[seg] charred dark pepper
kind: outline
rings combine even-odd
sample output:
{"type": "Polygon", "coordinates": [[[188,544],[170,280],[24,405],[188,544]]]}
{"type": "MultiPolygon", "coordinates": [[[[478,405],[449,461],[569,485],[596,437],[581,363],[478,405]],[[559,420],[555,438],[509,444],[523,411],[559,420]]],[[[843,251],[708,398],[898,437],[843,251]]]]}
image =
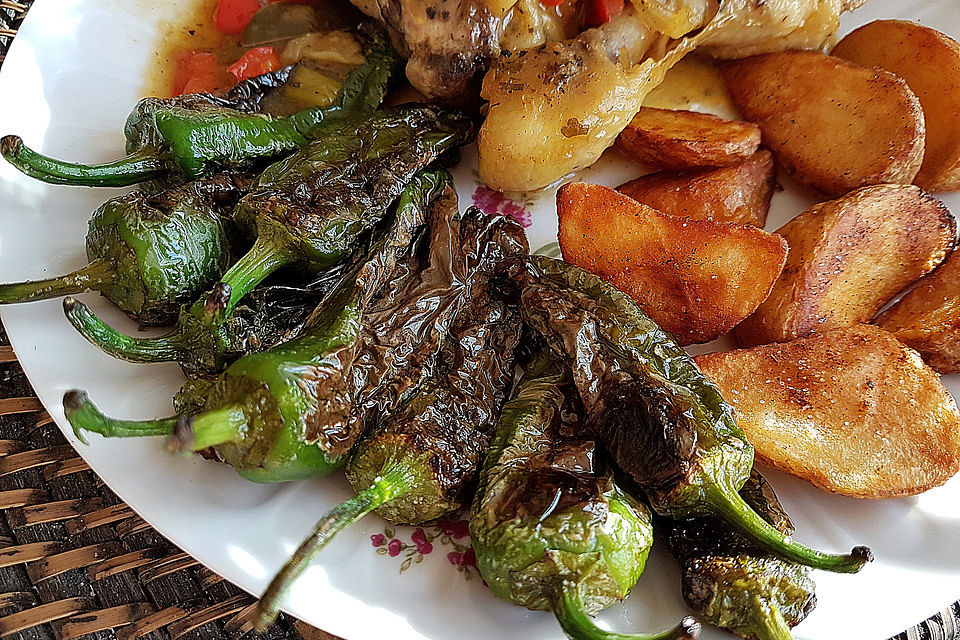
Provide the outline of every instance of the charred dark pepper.
{"type": "Polygon", "coordinates": [[[856,572],[873,557],[867,547],[857,547],[848,555],[825,554],[801,545],[763,519],[738,493],[753,468],[753,450],[716,387],[706,378],[676,341],[643,313],[630,298],[593,275],[564,262],[534,255],[523,269],[517,270],[525,320],[545,337],[550,345],[571,367],[586,409],[587,426],[606,447],[617,466],[639,485],[657,514],[674,519],[711,515],[720,517],[775,555],[809,566],[837,572],[856,572]]]}
{"type": "Polygon", "coordinates": [[[28,302],[94,290],[100,292],[132,318],[144,325],[163,325],[175,320],[181,306],[191,301],[217,281],[227,268],[230,254],[225,226],[233,207],[252,181],[239,176],[219,176],[176,186],[157,193],[136,192],[113,198],[97,209],[89,222],[86,240],[86,251],[89,264],[67,275],[48,279],[0,285],[0,304],[28,302]]]}
{"type": "Polygon", "coordinates": [[[157,338],[135,339],[120,334],[77,304],[67,311],[68,318],[86,338],[115,357],[139,363],[189,359],[187,373],[219,373],[225,362],[226,345],[233,343],[227,318],[240,299],[270,274],[286,265],[295,265],[305,271],[320,272],[339,263],[349,256],[360,237],[381,220],[413,174],[431,164],[440,154],[464,142],[470,130],[469,122],[461,116],[428,108],[405,108],[380,111],[370,116],[344,122],[324,137],[267,169],[235,209],[235,222],[257,239],[249,252],[230,268],[210,295],[183,309],[173,331],[157,338]]]}
{"type": "Polygon", "coordinates": [[[148,98],[138,104],[125,123],[128,156],[115,162],[88,165],[65,162],[48,157],[30,149],[16,136],[7,136],[0,140],[0,153],[12,164],[26,175],[54,184],[119,187],[177,174],[192,180],[215,171],[243,169],[250,166],[255,160],[273,157],[299,149],[322,130],[325,123],[354,113],[372,111],[382,101],[390,77],[398,68],[400,59],[383,33],[375,36],[368,48],[366,61],[348,75],[333,105],[305,110],[288,117],[277,117],[241,110],[249,101],[237,100],[233,103],[210,96],[190,96],[168,99],[148,98]]]}
{"type": "Polygon", "coordinates": [[[654,537],[650,510],[620,491],[607,474],[597,474],[594,468],[595,443],[571,438],[569,421],[576,421],[582,414],[567,370],[555,358],[544,351],[530,364],[501,413],[471,509],[470,532],[479,570],[495,595],[530,609],[553,611],[566,634],[574,640],[659,639],[696,638],[700,625],[688,617],[676,629],[656,634],[619,634],[600,629],[588,616],[626,597],[642,573],[654,537]]]}
{"type": "MultiPolygon", "coordinates": [[[[715,517],[682,520],[657,519],[657,527],[666,543],[681,565],[683,595],[688,604],[708,622],[750,640],[792,640],[790,629],[800,623],[816,606],[815,586],[809,568],[774,556],[725,522],[715,517]]],[[[790,536],[795,529],[772,489],[755,469],[740,493],[746,502],[776,529],[790,536]]]]}

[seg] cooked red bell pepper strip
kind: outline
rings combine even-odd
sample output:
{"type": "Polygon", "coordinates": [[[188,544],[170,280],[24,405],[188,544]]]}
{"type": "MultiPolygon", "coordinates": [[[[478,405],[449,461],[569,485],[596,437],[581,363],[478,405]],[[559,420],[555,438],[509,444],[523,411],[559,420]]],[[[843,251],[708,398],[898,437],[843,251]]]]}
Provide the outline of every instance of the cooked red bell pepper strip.
{"type": "Polygon", "coordinates": [[[584,23],[591,27],[599,27],[618,15],[623,11],[625,5],[623,0],[588,0],[585,6],[584,13],[584,23]]]}
{"type": "Polygon", "coordinates": [[[558,6],[562,4],[563,0],[541,0],[541,4],[548,7],[554,7],[558,6]]]}
{"type": "Polygon", "coordinates": [[[226,34],[237,35],[243,32],[261,6],[259,0],[219,0],[215,15],[215,25],[218,30],[226,34]]]}
{"type": "Polygon", "coordinates": [[[191,93],[210,92],[228,89],[234,85],[235,81],[222,67],[213,53],[200,50],[189,50],[181,53],[176,60],[175,72],[171,90],[173,96],[191,93]]]}
{"type": "Polygon", "coordinates": [[[275,71],[283,66],[273,47],[259,47],[249,50],[234,63],[228,67],[227,71],[239,81],[252,77],[275,71]]]}

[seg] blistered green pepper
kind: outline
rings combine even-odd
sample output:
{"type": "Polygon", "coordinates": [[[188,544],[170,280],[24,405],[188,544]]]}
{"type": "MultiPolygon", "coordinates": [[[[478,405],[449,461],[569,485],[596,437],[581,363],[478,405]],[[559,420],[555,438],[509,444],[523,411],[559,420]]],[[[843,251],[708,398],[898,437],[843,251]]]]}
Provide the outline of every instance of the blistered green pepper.
{"type": "Polygon", "coordinates": [[[249,179],[238,176],[222,176],[184,184],[153,194],[137,192],[113,198],[97,209],[89,222],[86,240],[86,251],[89,264],[67,275],[48,279],[0,285],[0,304],[28,302],[94,290],[100,292],[135,320],[145,325],[163,325],[176,319],[180,306],[194,299],[218,280],[228,265],[230,251],[224,226],[234,205],[250,183],[249,179]]]}
{"type": "Polygon", "coordinates": [[[868,547],[857,547],[848,555],[824,554],[790,539],[755,512],[738,493],[753,468],[753,450],[715,385],[706,378],[672,336],[647,317],[630,298],[593,275],[564,262],[533,255],[525,268],[517,270],[525,320],[542,334],[573,370],[575,382],[586,406],[588,428],[601,440],[617,465],[637,483],[658,515],[674,518],[714,515],[724,520],[777,556],[816,568],[839,572],[857,572],[872,558],[868,547]]]}
{"type": "MultiPolygon", "coordinates": [[[[683,595],[688,604],[708,622],[750,640],[792,640],[791,629],[804,619],[816,605],[815,586],[808,567],[773,556],[725,522],[715,517],[681,520],[658,519],[657,526],[668,546],[681,564],[683,595]]],[[[749,505],[778,530],[790,536],[795,529],[772,489],[755,469],[740,493],[749,505]]]]}
{"type": "Polygon", "coordinates": [[[568,373],[556,358],[542,352],[528,367],[501,414],[471,510],[470,532],[479,570],[496,596],[534,610],[553,611],[568,637],[578,640],[695,638],[699,632],[699,624],[687,618],[676,629],[652,635],[611,633],[598,628],[588,616],[624,598],[640,578],[654,537],[651,511],[619,490],[608,475],[594,472],[595,443],[569,437],[575,426],[563,422],[583,419],[568,373]]]}
{"type": "Polygon", "coordinates": [[[398,260],[425,219],[427,203],[451,182],[448,173],[425,173],[415,179],[398,206],[395,220],[347,274],[323,305],[312,325],[295,339],[237,360],[210,386],[204,388],[204,410],[157,420],[126,421],[107,418],[79,391],[70,391],[64,398],[65,412],[79,438],[87,430],[109,437],[169,435],[168,445],[178,451],[202,451],[212,447],[219,459],[235,468],[245,478],[260,482],[279,482],[323,475],[341,466],[345,455],[336,452],[326,432],[317,432],[315,423],[351,402],[347,375],[361,336],[363,312],[374,295],[387,283],[398,260]]]}
{"type": "Polygon", "coordinates": [[[244,169],[258,159],[274,157],[300,149],[329,122],[353,113],[372,111],[382,100],[390,77],[401,61],[384,34],[378,34],[369,47],[365,63],[354,69],[345,80],[334,105],[308,109],[287,117],[272,117],[266,114],[245,112],[233,107],[242,105],[212,97],[180,97],[169,99],[148,98],[138,104],[128,119],[125,128],[128,155],[121,160],[100,164],[75,164],[51,158],[26,147],[18,136],[7,136],[0,140],[0,153],[23,173],[48,183],[90,186],[125,186],[171,175],[181,175],[191,180],[215,171],[244,169]]]}
{"type": "Polygon", "coordinates": [[[73,323],[86,338],[115,357],[136,362],[153,362],[190,359],[191,372],[218,373],[226,362],[224,346],[235,341],[228,319],[236,304],[262,280],[285,265],[294,265],[305,271],[320,272],[342,262],[353,251],[359,239],[382,219],[391,205],[414,174],[432,163],[441,153],[464,142],[471,125],[461,116],[428,108],[406,107],[344,122],[323,138],[267,169],[235,209],[235,221],[257,239],[249,252],[230,268],[209,295],[184,308],[172,332],[156,338],[130,338],[115,331],[81,307],[75,305],[67,313],[73,323]]]}

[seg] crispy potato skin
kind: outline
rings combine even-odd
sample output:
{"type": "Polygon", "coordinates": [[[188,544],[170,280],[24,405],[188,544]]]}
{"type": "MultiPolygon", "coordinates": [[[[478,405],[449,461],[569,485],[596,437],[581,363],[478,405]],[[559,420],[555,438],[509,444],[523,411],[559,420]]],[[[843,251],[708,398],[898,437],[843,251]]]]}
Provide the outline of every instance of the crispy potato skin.
{"type": "Polygon", "coordinates": [[[879,20],[860,27],[842,39],[833,50],[833,55],[866,67],[878,67],[901,77],[918,97],[924,111],[926,134],[925,156],[914,183],[928,190],[960,190],[960,128],[957,124],[957,118],[960,113],[960,43],[938,31],[909,21],[897,20],[879,20]]]}
{"type": "Polygon", "coordinates": [[[681,344],[707,342],[724,334],[754,310],[768,294],[785,261],[787,246],[781,238],[756,228],[666,215],[608,188],[584,183],[568,183],[558,191],[559,239],[564,259],[607,280],[632,297],[650,317],[676,336],[681,344]]]}
{"type": "Polygon", "coordinates": [[[910,184],[919,171],[924,155],[925,129],[921,103],[903,80],[884,70],[863,68],[841,59],[810,51],[792,51],[752,57],[725,63],[720,68],[721,75],[733,101],[746,119],[758,124],[762,130],[764,144],[772,150],[780,167],[798,181],[830,195],[839,195],[865,185],[884,183],[910,184]]]}
{"type": "Polygon", "coordinates": [[[643,107],[620,134],[614,147],[628,158],[646,165],[658,168],[679,171],[707,167],[722,167],[743,161],[755,153],[760,145],[761,133],[757,126],[749,123],[725,120],[714,115],[690,111],[662,109],[643,107]]]}
{"type": "Polygon", "coordinates": [[[825,330],[869,321],[895,295],[932,270],[944,260],[954,245],[957,223],[940,201],[912,185],[876,185],[859,189],[841,198],[814,205],[777,231],[791,246],[786,265],[768,297],[753,314],[736,328],[735,334],[741,346],[787,341],[825,330]]]}
{"type": "Polygon", "coordinates": [[[665,213],[700,220],[711,220],[758,227],[762,228],[765,224],[776,179],[775,168],[771,152],[762,149],[748,159],[728,167],[675,173],[669,172],[659,172],[646,175],[618,187],[618,191],[640,202],[665,213]]]}
{"type": "Polygon", "coordinates": [[[855,325],[786,343],[766,345],[744,350],[698,356],[695,360],[702,371],[719,386],[726,400],[732,404],[737,421],[756,450],[757,460],[802,478],[827,491],[860,498],[883,498],[913,495],[942,484],[960,470],[960,415],[955,402],[933,371],[925,365],[917,353],[899,343],[891,334],[871,325],[855,325]]]}
{"type": "Polygon", "coordinates": [[[960,373],[960,251],[954,250],[948,259],[895,304],[878,316],[875,321],[878,326],[892,333],[903,343],[919,352],[925,361],[940,373],[960,373]]]}

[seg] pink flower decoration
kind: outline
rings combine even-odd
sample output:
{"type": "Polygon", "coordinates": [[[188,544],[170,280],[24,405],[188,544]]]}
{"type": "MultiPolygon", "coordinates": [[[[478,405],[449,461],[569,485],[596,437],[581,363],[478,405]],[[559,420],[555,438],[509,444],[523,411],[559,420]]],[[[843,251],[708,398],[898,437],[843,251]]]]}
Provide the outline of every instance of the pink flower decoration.
{"type": "Polygon", "coordinates": [[[531,215],[523,203],[507,197],[502,193],[481,185],[476,188],[472,198],[473,204],[487,215],[503,215],[513,217],[523,228],[531,225],[531,215]]]}
{"type": "Polygon", "coordinates": [[[466,520],[453,521],[445,519],[441,519],[436,522],[436,526],[440,529],[443,534],[448,535],[455,539],[458,539],[469,536],[469,522],[466,520]]]}
{"type": "Polygon", "coordinates": [[[462,554],[458,552],[449,552],[447,555],[447,559],[449,563],[455,566],[462,566],[462,554]]]}
{"type": "Polygon", "coordinates": [[[416,546],[419,554],[424,555],[431,553],[433,549],[433,545],[426,538],[425,532],[421,527],[415,530],[411,536],[412,541],[416,546]]]}
{"type": "Polygon", "coordinates": [[[382,534],[378,534],[370,535],[371,542],[373,547],[379,547],[383,545],[386,541],[386,537],[382,534]]]}
{"type": "Polygon", "coordinates": [[[472,567],[476,567],[476,555],[474,550],[471,546],[463,553],[461,561],[461,566],[472,567]]]}
{"type": "Polygon", "coordinates": [[[400,554],[402,546],[401,540],[397,539],[391,539],[387,547],[388,551],[388,555],[391,557],[395,557],[400,554]]]}

